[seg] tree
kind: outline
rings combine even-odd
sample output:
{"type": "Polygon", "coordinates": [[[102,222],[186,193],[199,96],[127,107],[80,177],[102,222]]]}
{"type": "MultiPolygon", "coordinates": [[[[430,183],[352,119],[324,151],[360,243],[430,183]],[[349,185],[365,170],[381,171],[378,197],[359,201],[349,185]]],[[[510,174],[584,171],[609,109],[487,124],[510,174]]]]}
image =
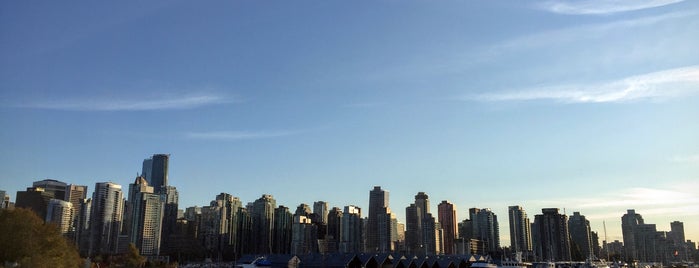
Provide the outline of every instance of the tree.
{"type": "Polygon", "coordinates": [[[12,210],[0,210],[0,250],[0,263],[11,262],[15,262],[19,263],[20,267],[60,267],[72,268],[77,267],[81,264],[81,260],[77,248],[64,237],[56,226],[52,224],[47,224],[32,211],[27,209],[19,208],[12,210]]]}
{"type": "Polygon", "coordinates": [[[140,255],[139,249],[136,247],[134,243],[130,243],[128,251],[125,257],[127,257],[125,259],[126,267],[133,268],[137,268],[142,267],[145,265],[146,261],[146,257],[140,255]]]}

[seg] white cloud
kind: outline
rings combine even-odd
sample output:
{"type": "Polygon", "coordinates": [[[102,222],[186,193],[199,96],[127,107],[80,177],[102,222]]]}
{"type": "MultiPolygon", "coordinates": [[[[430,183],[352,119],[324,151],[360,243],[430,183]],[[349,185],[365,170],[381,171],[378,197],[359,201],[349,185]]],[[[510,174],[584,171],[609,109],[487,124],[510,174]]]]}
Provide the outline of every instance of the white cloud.
{"type": "Polygon", "coordinates": [[[685,1],[683,0],[648,0],[644,1],[632,0],[599,0],[565,1],[555,0],[557,1],[548,1],[539,5],[539,8],[551,12],[560,14],[583,15],[603,15],[631,11],[653,8],[660,7],[685,1]]]}
{"type": "Polygon", "coordinates": [[[258,139],[280,137],[294,135],[299,133],[299,131],[280,131],[264,132],[242,131],[212,131],[210,132],[193,132],[185,133],[185,137],[193,139],[210,140],[241,140],[258,139]]]}
{"type": "Polygon", "coordinates": [[[208,105],[233,102],[235,100],[216,95],[206,94],[186,94],[178,96],[168,96],[152,97],[142,96],[138,98],[127,99],[123,98],[91,98],[47,100],[29,102],[16,105],[17,107],[28,108],[56,110],[89,111],[136,111],[157,110],[180,109],[188,109],[200,107],[208,105]]]}
{"type": "Polygon", "coordinates": [[[518,101],[541,100],[552,100],[571,103],[591,103],[620,102],[649,99],[663,99],[674,98],[692,95],[699,93],[699,65],[672,69],[624,78],[619,80],[604,83],[588,84],[576,84],[560,85],[536,88],[529,88],[515,91],[494,93],[486,93],[473,96],[467,96],[460,99],[468,100],[491,101],[518,101]]]}

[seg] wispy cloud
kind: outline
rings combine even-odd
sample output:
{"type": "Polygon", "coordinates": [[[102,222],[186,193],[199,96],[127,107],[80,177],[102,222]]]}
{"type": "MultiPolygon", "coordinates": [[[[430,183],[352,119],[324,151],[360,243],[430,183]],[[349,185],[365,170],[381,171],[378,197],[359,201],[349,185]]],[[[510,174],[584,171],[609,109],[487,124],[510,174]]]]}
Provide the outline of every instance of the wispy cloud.
{"type": "Polygon", "coordinates": [[[515,91],[492,93],[487,93],[471,96],[465,96],[460,99],[465,100],[492,101],[514,101],[551,100],[572,103],[592,103],[621,102],[648,99],[666,99],[699,94],[699,65],[672,69],[624,78],[619,80],[603,83],[558,85],[538,88],[529,88],[515,91]]]}
{"type": "Polygon", "coordinates": [[[161,96],[157,97],[147,96],[142,96],[138,98],[89,98],[67,99],[43,100],[17,104],[16,107],[40,109],[80,111],[136,111],[159,110],[184,109],[190,109],[215,104],[228,103],[238,101],[235,99],[212,94],[190,94],[175,96],[161,96]]]}
{"type": "Polygon", "coordinates": [[[191,132],[185,133],[185,138],[204,140],[228,140],[232,141],[241,140],[260,139],[280,137],[288,136],[298,134],[303,131],[234,131],[211,131],[209,132],[191,132]]]}
{"type": "Polygon", "coordinates": [[[611,32],[637,27],[653,25],[670,20],[684,18],[696,15],[696,12],[688,11],[681,11],[630,19],[601,23],[590,24],[540,32],[511,39],[495,45],[490,48],[489,54],[492,54],[508,50],[557,45],[574,42],[587,38],[599,38],[605,36],[611,32]]]}
{"type": "Polygon", "coordinates": [[[539,8],[550,12],[561,14],[580,15],[604,15],[639,10],[660,7],[685,1],[683,0],[652,0],[648,1],[628,0],[616,0],[612,1],[606,0],[593,0],[571,1],[564,1],[556,0],[554,1],[548,1],[538,5],[539,8]]]}
{"type": "Polygon", "coordinates": [[[682,163],[699,164],[699,154],[694,154],[696,155],[685,155],[672,157],[670,160],[671,162],[682,163]]]}

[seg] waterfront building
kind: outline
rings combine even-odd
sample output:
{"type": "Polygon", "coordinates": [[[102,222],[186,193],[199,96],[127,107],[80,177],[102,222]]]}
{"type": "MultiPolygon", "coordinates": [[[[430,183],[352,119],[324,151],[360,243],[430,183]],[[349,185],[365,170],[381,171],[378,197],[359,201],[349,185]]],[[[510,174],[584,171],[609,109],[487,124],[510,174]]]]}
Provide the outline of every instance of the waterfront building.
{"type": "Polygon", "coordinates": [[[567,216],[559,213],[559,209],[555,208],[543,208],[541,214],[535,215],[535,220],[532,226],[533,240],[533,248],[538,260],[549,261],[571,261],[570,244],[567,216]]]}
{"type": "Polygon", "coordinates": [[[282,206],[281,205],[275,209],[274,222],[274,230],[273,253],[276,254],[288,254],[292,253],[291,245],[292,243],[292,234],[293,228],[294,218],[290,211],[288,207],[282,206]]]}
{"type": "Polygon", "coordinates": [[[123,197],[122,186],[111,182],[96,183],[92,199],[92,206],[90,220],[90,255],[97,254],[117,254],[119,250],[119,237],[121,230],[123,215],[123,197]]]}
{"type": "Polygon", "coordinates": [[[274,211],[276,207],[276,201],[272,195],[264,194],[253,203],[253,209],[251,212],[252,221],[253,239],[255,239],[254,248],[256,254],[268,254],[272,253],[273,232],[274,218],[274,211]]]}
{"type": "Polygon", "coordinates": [[[128,228],[127,233],[130,243],[134,243],[136,247],[140,250],[140,254],[146,256],[155,256],[159,255],[161,250],[162,230],[162,220],[164,212],[164,203],[160,195],[155,193],[153,187],[149,185],[144,177],[138,176],[133,184],[129,184],[129,190],[127,206],[127,212],[124,217],[125,221],[124,226],[128,228]]]}
{"type": "Polygon", "coordinates": [[[373,190],[370,191],[369,204],[369,212],[366,229],[366,251],[370,253],[388,253],[392,251],[391,230],[391,220],[389,204],[389,192],[382,190],[380,186],[375,186],[373,190]]]}
{"type": "Polygon", "coordinates": [[[582,261],[587,259],[593,257],[592,240],[590,225],[589,221],[579,212],[575,212],[568,220],[569,231],[571,243],[572,245],[574,243],[580,251],[581,256],[577,256],[581,259],[573,259],[578,261],[582,261]]]}
{"type": "Polygon", "coordinates": [[[364,225],[361,213],[361,208],[351,205],[344,207],[344,210],[342,218],[342,226],[340,248],[340,252],[345,253],[359,253],[363,251],[363,236],[362,232],[364,228],[364,225]]]}
{"type": "Polygon", "coordinates": [[[73,217],[74,216],[72,203],[57,199],[50,199],[47,209],[47,214],[45,220],[48,223],[52,223],[56,225],[60,231],[63,236],[70,237],[73,235],[74,231],[72,228],[73,217]]]}
{"type": "Polygon", "coordinates": [[[531,227],[530,219],[528,218],[526,213],[524,209],[520,206],[509,206],[508,209],[509,222],[510,234],[510,241],[512,252],[522,252],[523,256],[527,256],[531,253],[532,249],[532,240],[530,227],[531,227]]]}
{"type": "Polygon", "coordinates": [[[483,242],[487,253],[494,253],[498,251],[500,247],[499,232],[499,225],[497,217],[489,208],[477,209],[479,208],[470,208],[469,213],[471,224],[473,237],[483,242]]]}
{"type": "Polygon", "coordinates": [[[456,245],[454,240],[458,237],[458,230],[456,209],[455,205],[451,203],[444,199],[438,206],[438,220],[442,230],[443,230],[443,246],[444,250],[443,253],[447,255],[451,255],[456,254],[456,245]]]}

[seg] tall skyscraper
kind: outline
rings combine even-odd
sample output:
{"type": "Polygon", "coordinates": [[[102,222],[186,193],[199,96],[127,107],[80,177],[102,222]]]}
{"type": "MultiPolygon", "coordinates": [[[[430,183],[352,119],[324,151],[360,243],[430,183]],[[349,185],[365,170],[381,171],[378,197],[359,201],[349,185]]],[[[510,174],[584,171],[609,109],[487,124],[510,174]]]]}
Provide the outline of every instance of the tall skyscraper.
{"type": "Polygon", "coordinates": [[[70,238],[74,243],[79,244],[80,237],[79,232],[83,227],[80,220],[81,219],[80,214],[82,210],[82,205],[84,201],[87,197],[87,186],[77,185],[71,184],[66,187],[65,200],[71,203],[73,208],[73,222],[71,223],[71,227],[74,231],[70,238]]]}
{"type": "Polygon", "coordinates": [[[40,218],[45,219],[47,210],[48,204],[51,199],[63,199],[61,198],[56,198],[55,193],[53,192],[45,191],[45,189],[41,187],[28,187],[26,191],[18,191],[16,195],[16,202],[15,206],[19,208],[26,208],[31,210],[35,212],[40,218]]]}
{"type": "Polygon", "coordinates": [[[509,206],[508,208],[510,231],[511,248],[513,252],[522,252],[526,257],[532,250],[532,242],[530,226],[531,226],[530,221],[524,209],[520,206],[509,206]]]}
{"type": "Polygon", "coordinates": [[[358,206],[348,205],[350,206],[345,206],[342,218],[342,228],[340,248],[340,252],[345,253],[359,253],[363,251],[363,223],[361,212],[361,210],[358,206]]]}
{"type": "Polygon", "coordinates": [[[290,211],[288,207],[280,206],[275,209],[274,222],[274,234],[273,249],[273,253],[278,254],[289,254],[292,252],[291,248],[292,238],[292,234],[294,218],[290,211]]]}
{"type": "Polygon", "coordinates": [[[74,211],[71,203],[62,200],[56,199],[51,199],[48,204],[47,213],[45,220],[48,223],[52,223],[56,225],[59,229],[62,234],[67,237],[71,237],[74,232],[72,226],[74,211]]]}
{"type": "Polygon", "coordinates": [[[634,209],[629,209],[622,217],[622,231],[624,246],[627,259],[632,259],[644,262],[653,262],[658,260],[658,255],[662,253],[660,249],[656,248],[658,245],[658,233],[655,224],[645,224],[641,215],[636,213],[634,209]]]}
{"type": "Polygon", "coordinates": [[[558,208],[542,208],[542,214],[535,215],[535,221],[534,225],[536,229],[535,232],[538,236],[535,240],[534,250],[539,259],[547,261],[571,261],[570,244],[567,215],[559,214],[558,208]]]}
{"type": "Polygon", "coordinates": [[[500,247],[499,232],[499,224],[496,215],[488,208],[479,209],[475,208],[471,208],[469,211],[474,237],[480,240],[485,244],[485,248],[488,253],[498,252],[500,247]]]}
{"type": "Polygon", "coordinates": [[[455,205],[451,203],[444,199],[438,206],[438,219],[442,229],[443,229],[443,236],[444,254],[451,255],[456,254],[456,247],[455,240],[458,236],[458,230],[456,209],[455,205]]]}
{"type": "Polygon", "coordinates": [[[255,253],[260,254],[268,254],[272,253],[272,249],[274,221],[274,211],[276,207],[276,200],[270,195],[265,194],[254,202],[253,209],[251,214],[252,218],[253,237],[255,240],[255,253]]]}
{"type": "Polygon", "coordinates": [[[381,189],[381,186],[375,186],[373,190],[370,191],[369,206],[369,213],[367,223],[366,252],[387,253],[392,250],[392,242],[390,239],[391,230],[390,229],[391,224],[390,221],[391,220],[389,204],[389,193],[381,189]]]}
{"type": "Polygon", "coordinates": [[[326,225],[328,221],[328,206],[327,202],[323,201],[315,201],[313,205],[313,213],[317,215],[318,215],[318,217],[317,222],[321,224],[326,225]]]}
{"type": "Polygon", "coordinates": [[[108,254],[114,254],[118,253],[119,245],[119,235],[121,232],[123,213],[123,195],[121,185],[110,182],[103,182],[101,183],[96,183],[92,199],[92,207],[90,221],[91,246],[90,255],[103,253],[108,254]]]}
{"type": "Polygon", "coordinates": [[[161,188],[168,185],[168,176],[169,154],[154,154],[152,157],[143,161],[142,175],[146,178],[148,184],[154,188],[156,193],[159,193],[165,189],[161,188]]]}
{"type": "Polygon", "coordinates": [[[582,259],[577,260],[580,261],[593,257],[592,244],[592,239],[591,234],[590,225],[588,220],[586,220],[585,216],[580,214],[580,212],[575,212],[568,220],[569,231],[571,242],[575,244],[580,251],[582,259]]]}
{"type": "Polygon", "coordinates": [[[685,237],[684,226],[683,222],[678,221],[674,221],[670,223],[671,229],[670,234],[672,241],[676,244],[681,244],[686,243],[685,237]]]}
{"type": "Polygon", "coordinates": [[[127,232],[130,242],[135,244],[138,249],[140,249],[140,254],[147,256],[154,256],[159,255],[161,250],[162,228],[162,220],[164,212],[164,203],[159,194],[154,193],[153,187],[148,184],[144,177],[140,176],[135,179],[134,183],[129,185],[129,192],[127,206],[128,214],[123,218],[128,219],[128,223],[125,222],[124,226],[129,226],[127,232]]]}
{"type": "MultiPolygon", "coordinates": [[[[170,238],[174,233],[177,224],[178,214],[178,210],[179,194],[175,186],[160,186],[161,191],[159,194],[164,201],[164,207],[162,221],[162,240],[161,240],[163,244],[168,244],[170,238]]],[[[171,253],[167,251],[167,247],[161,247],[165,253],[171,253]]],[[[156,194],[158,193],[154,186],[154,190],[156,194]]]]}
{"type": "Polygon", "coordinates": [[[343,214],[342,209],[337,207],[333,207],[328,214],[328,222],[327,224],[328,230],[326,238],[333,239],[335,243],[332,249],[334,252],[339,251],[339,246],[341,242],[342,236],[342,230],[343,214]]]}

